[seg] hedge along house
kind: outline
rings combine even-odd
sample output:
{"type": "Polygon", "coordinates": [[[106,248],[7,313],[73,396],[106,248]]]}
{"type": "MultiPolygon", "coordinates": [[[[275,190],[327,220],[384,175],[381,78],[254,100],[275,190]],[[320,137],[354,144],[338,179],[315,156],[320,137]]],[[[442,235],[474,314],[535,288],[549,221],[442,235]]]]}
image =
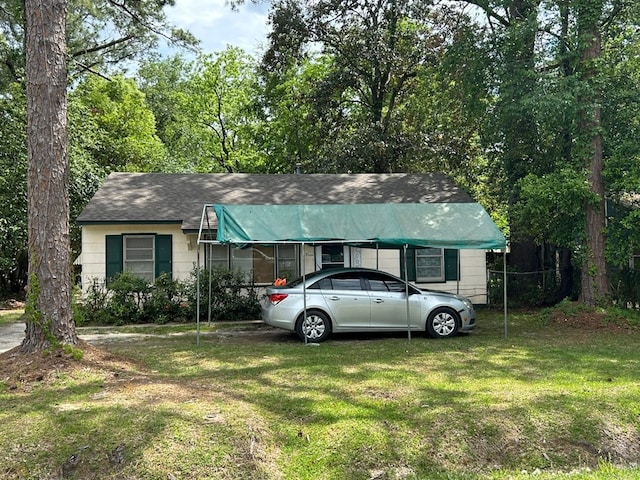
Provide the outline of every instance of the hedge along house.
{"type": "MultiPolygon", "coordinates": [[[[155,174],[115,173],[110,175],[76,220],[82,227],[81,279],[84,289],[94,281],[103,281],[125,270],[152,281],[164,272],[176,279],[189,279],[199,257],[197,245],[204,205],[322,205],[367,204],[476,204],[470,196],[441,174],[296,174],[271,175],[251,174],[155,174]]],[[[252,244],[242,247],[207,242],[202,265],[240,270],[258,285],[269,285],[278,277],[292,278],[304,273],[337,266],[356,266],[378,268],[404,278],[406,269],[407,278],[422,287],[461,293],[479,304],[487,302],[486,254],[483,249],[409,248],[406,265],[401,250],[378,249],[374,244],[357,246],[333,243],[297,244],[252,244]]],[[[217,222],[215,218],[204,228],[210,241],[217,238],[217,222]]],[[[372,221],[385,223],[390,220],[381,215],[372,221]]],[[[460,227],[466,226],[462,219],[460,227]]]]}

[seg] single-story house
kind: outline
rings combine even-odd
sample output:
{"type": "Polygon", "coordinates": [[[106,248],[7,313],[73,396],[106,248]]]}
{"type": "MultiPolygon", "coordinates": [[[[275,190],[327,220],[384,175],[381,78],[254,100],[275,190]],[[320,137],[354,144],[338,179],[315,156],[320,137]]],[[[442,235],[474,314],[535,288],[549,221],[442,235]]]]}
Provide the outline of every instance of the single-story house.
{"type": "MultiPolygon", "coordinates": [[[[430,203],[475,203],[473,199],[444,175],[435,173],[414,174],[182,174],[113,173],[106,180],[76,220],[82,228],[81,279],[84,288],[96,280],[102,281],[126,269],[152,281],[164,271],[176,279],[189,279],[198,258],[198,234],[203,232],[203,211],[205,205],[219,204],[236,205],[288,205],[430,203]]],[[[306,273],[319,269],[340,266],[356,266],[376,268],[404,277],[404,254],[399,250],[331,243],[307,244],[250,245],[243,248],[214,243],[206,245],[200,264],[239,269],[259,285],[269,285],[277,278],[292,278],[300,275],[303,264],[306,273]]],[[[479,304],[486,303],[487,293],[486,254],[482,249],[410,248],[407,253],[407,278],[422,287],[444,290],[466,295],[479,304]]],[[[215,238],[216,222],[204,226],[210,238],[215,238]]]]}

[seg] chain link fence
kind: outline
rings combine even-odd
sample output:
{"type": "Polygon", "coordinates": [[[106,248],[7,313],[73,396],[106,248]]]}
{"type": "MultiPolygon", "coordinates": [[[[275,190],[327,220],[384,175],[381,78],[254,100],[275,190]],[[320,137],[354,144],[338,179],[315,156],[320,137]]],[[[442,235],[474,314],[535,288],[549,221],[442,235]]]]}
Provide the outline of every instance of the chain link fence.
{"type": "MultiPolygon", "coordinates": [[[[565,274],[564,280],[558,270],[550,269],[541,271],[525,272],[507,271],[506,277],[507,285],[507,300],[510,307],[535,307],[553,305],[566,298],[574,300],[578,299],[580,291],[580,271],[576,269],[565,274]]],[[[611,300],[618,307],[640,309],[640,269],[624,268],[611,268],[609,272],[611,300]]],[[[490,306],[503,306],[504,286],[504,271],[497,269],[488,269],[488,302],[490,306]]]]}

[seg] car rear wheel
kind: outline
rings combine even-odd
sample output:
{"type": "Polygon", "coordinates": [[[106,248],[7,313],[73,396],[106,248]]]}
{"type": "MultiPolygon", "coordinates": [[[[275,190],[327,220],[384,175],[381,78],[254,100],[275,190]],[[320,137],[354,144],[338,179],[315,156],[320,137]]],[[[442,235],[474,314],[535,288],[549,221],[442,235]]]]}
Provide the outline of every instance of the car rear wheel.
{"type": "Polygon", "coordinates": [[[446,338],[455,336],[458,332],[458,325],[459,325],[457,313],[448,308],[436,308],[429,316],[427,320],[427,333],[433,338],[446,338]]]}
{"type": "Polygon", "coordinates": [[[329,318],[325,313],[318,311],[308,311],[306,318],[303,322],[303,315],[301,315],[296,324],[296,332],[299,338],[304,341],[306,336],[307,341],[317,343],[321,342],[327,339],[331,332],[331,324],[329,318]]]}

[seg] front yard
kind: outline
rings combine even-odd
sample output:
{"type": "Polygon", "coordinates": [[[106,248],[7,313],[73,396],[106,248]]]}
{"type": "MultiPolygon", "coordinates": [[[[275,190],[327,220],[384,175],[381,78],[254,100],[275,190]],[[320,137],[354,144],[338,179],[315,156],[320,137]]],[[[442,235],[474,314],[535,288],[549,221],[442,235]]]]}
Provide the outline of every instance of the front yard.
{"type": "Polygon", "coordinates": [[[0,478],[227,479],[556,479],[640,478],[640,330],[621,321],[604,323],[602,318],[582,312],[512,313],[506,339],[501,312],[480,311],[477,331],[446,341],[430,340],[421,335],[354,335],[339,336],[319,346],[305,346],[289,334],[257,324],[203,327],[200,346],[196,346],[193,326],[136,327],[134,335],[101,337],[102,328],[81,331],[94,336],[80,363],[60,356],[44,360],[55,369],[37,369],[40,358],[19,359],[33,364],[19,371],[10,352],[0,355],[0,478]]]}

